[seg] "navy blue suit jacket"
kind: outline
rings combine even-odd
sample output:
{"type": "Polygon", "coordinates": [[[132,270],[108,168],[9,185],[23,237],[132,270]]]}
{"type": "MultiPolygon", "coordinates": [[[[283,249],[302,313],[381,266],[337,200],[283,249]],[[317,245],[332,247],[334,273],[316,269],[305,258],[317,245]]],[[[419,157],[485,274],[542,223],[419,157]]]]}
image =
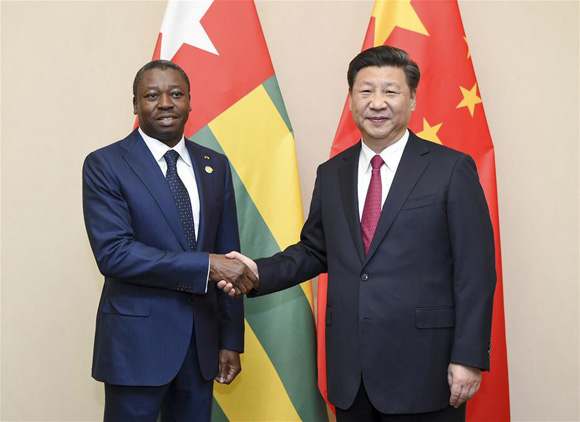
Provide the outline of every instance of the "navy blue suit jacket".
{"type": "Polygon", "coordinates": [[[91,153],[86,159],[83,168],[83,203],[86,228],[96,261],[105,281],[98,309],[92,373],[94,378],[111,384],[137,386],[157,386],[166,384],[174,378],[182,363],[194,331],[202,375],[207,380],[214,378],[218,370],[218,350],[223,348],[243,352],[243,302],[238,298],[229,298],[210,281],[205,294],[209,253],[224,253],[239,249],[239,238],[234,194],[229,163],[222,154],[185,140],[191,157],[200,196],[200,220],[196,251],[189,251],[177,208],[164,175],[138,132],[134,131],[125,139],[91,153]]]}
{"type": "Polygon", "coordinates": [[[435,411],[449,405],[450,391],[447,382],[447,368],[450,362],[488,369],[493,297],[496,279],[493,231],[487,206],[473,160],[465,154],[421,139],[411,133],[385,203],[368,255],[364,252],[358,209],[357,178],[360,143],[319,166],[309,216],[303,229],[299,243],[270,258],[257,260],[260,279],[259,296],[283,289],[324,272],[328,272],[328,284],[326,318],[326,348],[329,401],[345,410],[354,402],[362,377],[369,397],[376,408],[383,413],[417,413],[435,411]]]}

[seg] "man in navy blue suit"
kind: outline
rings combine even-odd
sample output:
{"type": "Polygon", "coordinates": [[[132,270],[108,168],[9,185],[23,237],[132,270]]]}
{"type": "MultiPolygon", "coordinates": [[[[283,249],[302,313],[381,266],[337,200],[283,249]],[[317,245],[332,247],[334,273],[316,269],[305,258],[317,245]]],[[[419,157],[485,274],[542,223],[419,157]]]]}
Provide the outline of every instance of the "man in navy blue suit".
{"type": "Polygon", "coordinates": [[[256,277],[242,264],[231,266],[232,261],[218,255],[240,248],[234,194],[229,163],[224,156],[184,139],[183,133],[190,111],[190,84],[186,73],[174,63],[159,60],[146,64],[136,75],[133,87],[134,112],[139,118],[139,128],[124,139],[94,152],[87,157],[83,169],[83,204],[86,228],[96,261],[105,281],[98,309],[92,372],[94,378],[105,383],[105,421],[130,422],[155,422],[160,413],[162,421],[206,421],[210,419],[213,381],[229,384],[241,370],[239,355],[243,350],[244,325],[242,299],[230,297],[216,287],[215,281],[230,280],[250,286],[256,277]]]}
{"type": "MultiPolygon", "coordinates": [[[[329,401],[337,407],[337,421],[430,422],[464,421],[465,403],[479,390],[482,370],[488,370],[493,297],[496,279],[493,231],[487,206],[473,159],[459,152],[421,139],[407,129],[415,104],[420,75],[418,66],[401,50],[387,45],[366,50],[352,60],[347,75],[352,116],[362,135],[362,141],[319,166],[309,215],[301,234],[300,242],[271,257],[252,261],[236,252],[227,256],[243,260],[260,278],[255,295],[264,295],[286,288],[328,271],[326,322],[326,356],[329,401]]],[[[219,281],[217,285],[232,293],[247,293],[247,287],[219,281]]]]}

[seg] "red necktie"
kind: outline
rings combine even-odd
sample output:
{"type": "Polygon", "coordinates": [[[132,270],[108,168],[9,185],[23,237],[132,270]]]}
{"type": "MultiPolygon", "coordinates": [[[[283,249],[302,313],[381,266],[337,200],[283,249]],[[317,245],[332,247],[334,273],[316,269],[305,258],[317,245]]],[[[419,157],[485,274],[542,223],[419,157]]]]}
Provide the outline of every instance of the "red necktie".
{"type": "Polygon", "coordinates": [[[376,155],[371,159],[372,170],[372,174],[364,206],[361,220],[361,224],[365,253],[367,255],[381,214],[382,196],[382,185],[380,169],[384,162],[380,155],[376,155]]]}

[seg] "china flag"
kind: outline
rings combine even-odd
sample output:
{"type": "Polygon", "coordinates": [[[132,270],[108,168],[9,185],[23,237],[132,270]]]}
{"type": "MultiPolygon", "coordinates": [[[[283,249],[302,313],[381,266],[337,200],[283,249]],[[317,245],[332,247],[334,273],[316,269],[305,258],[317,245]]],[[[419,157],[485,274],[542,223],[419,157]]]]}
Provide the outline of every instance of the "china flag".
{"type": "MultiPolygon", "coordinates": [[[[510,421],[508,373],[506,346],[498,210],[494,150],[458,6],[455,0],[436,1],[376,0],[362,50],[386,44],[406,50],[421,69],[421,80],[417,94],[417,106],[409,125],[410,129],[420,137],[467,153],[475,160],[490,211],[496,244],[496,266],[498,278],[495,294],[492,333],[491,372],[484,372],[480,392],[468,402],[467,421],[510,421]]],[[[319,387],[323,395],[327,398],[325,349],[325,319],[327,279],[321,275],[319,279],[318,302],[318,347],[319,387]]],[[[359,141],[361,136],[352,119],[347,100],[331,150],[332,157],[359,141]]]]}

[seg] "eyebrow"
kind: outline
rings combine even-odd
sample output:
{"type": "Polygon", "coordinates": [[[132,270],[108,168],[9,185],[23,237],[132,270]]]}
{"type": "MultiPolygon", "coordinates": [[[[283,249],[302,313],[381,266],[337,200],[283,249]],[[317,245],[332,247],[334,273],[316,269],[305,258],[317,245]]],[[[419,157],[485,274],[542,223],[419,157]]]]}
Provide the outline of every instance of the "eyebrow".
{"type": "MultiPolygon", "coordinates": [[[[361,85],[373,85],[371,86],[378,85],[383,85],[382,83],[377,84],[369,81],[363,80],[359,82],[361,82],[361,85]]],[[[387,86],[399,86],[399,84],[395,82],[386,82],[384,85],[387,86]]]]}
{"type": "MultiPolygon", "coordinates": [[[[159,86],[155,85],[156,86],[145,86],[144,88],[147,90],[154,89],[158,90],[160,89],[159,86]]],[[[179,85],[170,85],[169,88],[171,90],[176,88],[183,89],[183,87],[179,85]]]]}

